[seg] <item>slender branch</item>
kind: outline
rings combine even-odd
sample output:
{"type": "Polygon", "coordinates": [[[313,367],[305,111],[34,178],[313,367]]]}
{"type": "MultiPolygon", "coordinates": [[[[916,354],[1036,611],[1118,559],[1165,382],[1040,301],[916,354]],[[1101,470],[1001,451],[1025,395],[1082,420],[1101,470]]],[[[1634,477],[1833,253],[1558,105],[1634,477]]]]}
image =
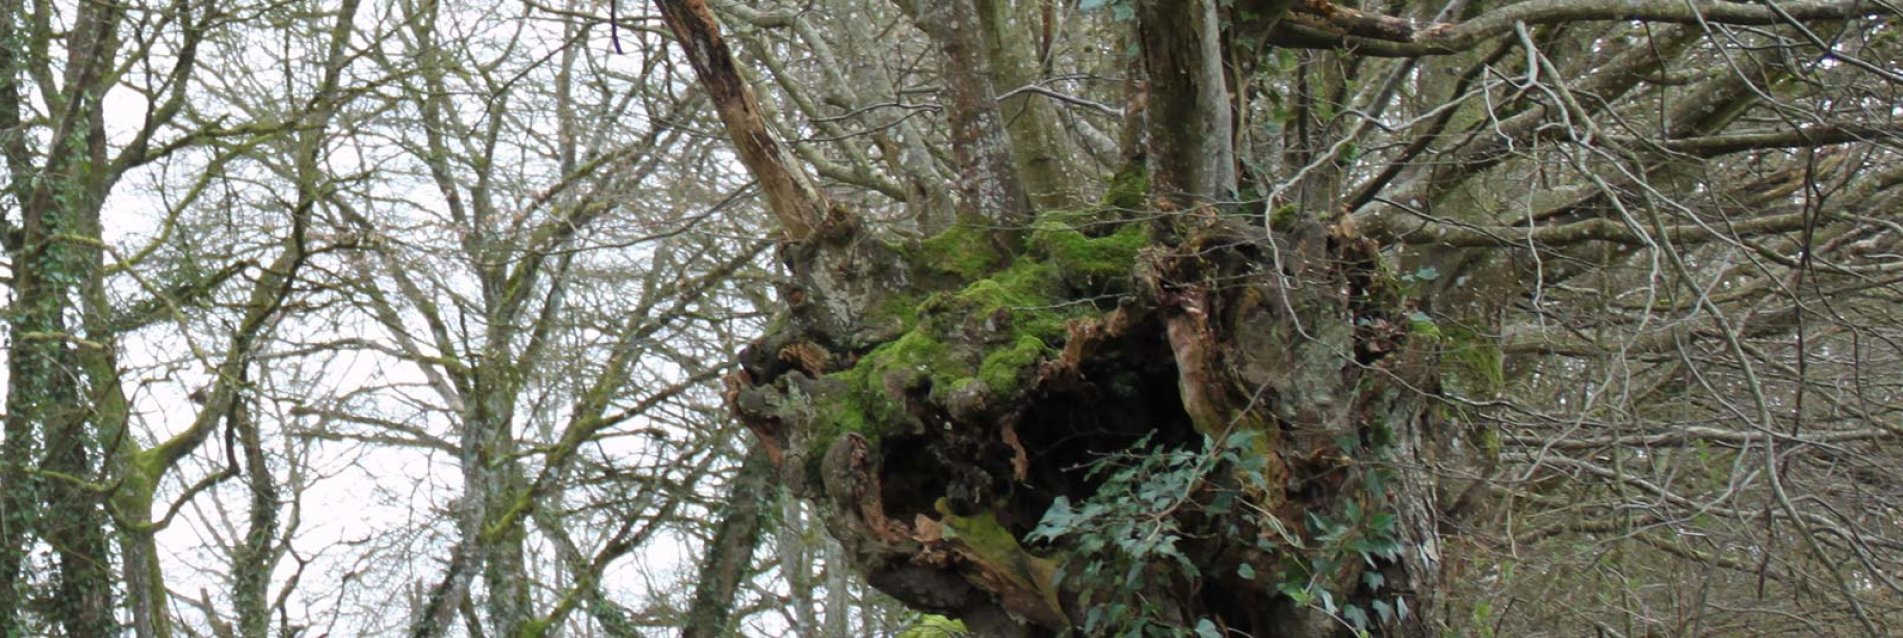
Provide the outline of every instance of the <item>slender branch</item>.
{"type": "Polygon", "coordinates": [[[1511,32],[1516,24],[1539,25],[1597,21],[1636,21],[1683,24],[1774,25],[1797,21],[1841,20],[1894,13],[1888,3],[1876,0],[1804,0],[1763,4],[1705,0],[1532,0],[1502,7],[1461,23],[1426,23],[1338,6],[1327,0],[1310,0],[1297,6],[1271,35],[1270,40],[1280,46],[1304,48],[1354,48],[1359,54],[1389,57],[1408,57],[1450,54],[1468,50],[1485,41],[1511,32]]]}

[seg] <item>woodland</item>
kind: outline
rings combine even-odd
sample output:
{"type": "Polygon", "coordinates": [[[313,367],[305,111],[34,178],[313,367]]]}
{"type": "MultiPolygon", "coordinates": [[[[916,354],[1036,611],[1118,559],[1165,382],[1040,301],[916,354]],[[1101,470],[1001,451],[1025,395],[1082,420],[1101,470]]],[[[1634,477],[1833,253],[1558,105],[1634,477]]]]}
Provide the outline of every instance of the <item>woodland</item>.
{"type": "Polygon", "coordinates": [[[0,13],[0,248],[6,394],[0,428],[0,637],[985,637],[1892,636],[1903,624],[1903,13],[1884,0],[9,0],[0,13]]]}

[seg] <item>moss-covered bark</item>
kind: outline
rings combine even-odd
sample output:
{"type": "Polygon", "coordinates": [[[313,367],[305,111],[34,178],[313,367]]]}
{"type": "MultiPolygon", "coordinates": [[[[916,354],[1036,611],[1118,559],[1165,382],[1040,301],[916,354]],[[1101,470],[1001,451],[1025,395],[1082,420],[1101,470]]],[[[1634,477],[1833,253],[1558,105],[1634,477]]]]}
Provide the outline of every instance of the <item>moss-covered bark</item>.
{"type": "MultiPolygon", "coordinates": [[[[1267,636],[1325,636],[1360,626],[1395,635],[1429,635],[1437,625],[1439,587],[1433,464],[1453,440],[1427,407],[1439,384],[1434,339],[1415,339],[1407,300],[1386,276],[1373,242],[1304,210],[1281,216],[1268,233],[1209,207],[1233,193],[1235,179],[1212,5],[1139,2],[1145,68],[1162,100],[1148,116],[1147,169],[1123,172],[1105,205],[1089,211],[1042,211],[1019,229],[1023,217],[1006,211],[970,219],[932,239],[900,245],[874,237],[850,211],[827,205],[825,218],[781,248],[791,274],[785,317],[741,354],[741,369],[728,378],[728,400],[795,495],[810,500],[868,582],[916,608],[957,617],[979,636],[1037,636],[1147,628],[1267,636]],[[1109,458],[1136,459],[1134,467],[1094,471],[1109,458]]],[[[670,23],[706,84],[732,81],[701,57],[725,57],[709,20],[670,23]]],[[[769,203],[782,218],[800,218],[818,200],[769,203]]],[[[731,93],[715,97],[724,112],[746,108],[747,95],[731,93]]],[[[967,1],[923,26],[950,29],[967,1]]],[[[727,121],[730,136],[748,139],[757,129],[727,121]]],[[[978,196],[1011,211],[1018,195],[978,196]]],[[[965,162],[978,175],[995,175],[997,163],[965,162]]],[[[659,0],[662,11],[685,16],[674,0],[659,0]]]]}
{"type": "Polygon", "coordinates": [[[1209,568],[1192,582],[1161,580],[1150,594],[1170,601],[1176,619],[1204,619],[1258,635],[1330,635],[1345,625],[1303,596],[1325,591],[1332,608],[1386,609],[1392,629],[1409,628],[1432,611],[1435,569],[1419,551],[1407,556],[1397,548],[1430,545],[1432,504],[1419,499],[1432,482],[1393,461],[1439,454],[1424,396],[1437,388],[1436,338],[1414,338],[1405,297],[1380,267],[1372,243],[1314,221],[1295,220],[1275,239],[1213,214],[1167,216],[1163,222],[1125,221],[1105,209],[1042,213],[1013,259],[989,247],[989,235],[975,223],[911,245],[888,245],[850,231],[827,243],[793,246],[792,255],[853,254],[860,273],[878,273],[880,286],[860,286],[851,303],[814,304],[795,292],[788,320],[742,355],[744,370],[730,379],[730,396],[739,416],[755,431],[796,493],[819,504],[828,525],[872,583],[918,608],[965,618],[976,632],[993,635],[1057,635],[1083,625],[1092,605],[1085,581],[1057,577],[1075,557],[1072,540],[1030,540],[1053,502],[1087,502],[1103,485],[1081,468],[1142,441],[1159,449],[1189,449],[1250,431],[1264,487],[1246,489],[1251,517],[1214,510],[1202,501],[1224,489],[1223,471],[1204,474],[1173,515],[1185,529],[1222,530],[1185,541],[1184,551],[1209,568]],[[1408,607],[1409,622],[1391,613],[1408,607]]]}

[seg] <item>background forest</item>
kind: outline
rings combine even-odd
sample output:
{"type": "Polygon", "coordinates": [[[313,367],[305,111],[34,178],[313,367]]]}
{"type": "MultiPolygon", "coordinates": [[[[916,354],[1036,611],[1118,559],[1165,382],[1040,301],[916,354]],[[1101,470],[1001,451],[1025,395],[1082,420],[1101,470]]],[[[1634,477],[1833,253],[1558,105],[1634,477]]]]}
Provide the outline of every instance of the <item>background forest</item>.
{"type": "Polygon", "coordinates": [[[0,17],[0,242],[7,264],[5,413],[0,438],[0,636],[183,637],[1186,635],[1606,636],[1895,635],[1903,631],[1903,175],[1903,37],[1886,0],[1446,0],[1432,3],[1308,0],[522,0],[9,0],[0,17]]]}

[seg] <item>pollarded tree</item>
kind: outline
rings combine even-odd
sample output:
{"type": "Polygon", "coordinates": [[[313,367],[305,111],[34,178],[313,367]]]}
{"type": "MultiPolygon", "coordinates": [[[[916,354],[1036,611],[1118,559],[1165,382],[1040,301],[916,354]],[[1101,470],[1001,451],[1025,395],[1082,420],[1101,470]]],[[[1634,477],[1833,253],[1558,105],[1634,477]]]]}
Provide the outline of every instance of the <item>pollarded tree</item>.
{"type": "MultiPolygon", "coordinates": [[[[1499,630],[1461,582],[1531,582],[1588,594],[1528,605],[1527,629],[1583,620],[1609,632],[1702,631],[1758,617],[1842,619],[1809,630],[1883,635],[1897,622],[1892,482],[1871,469],[1893,453],[1896,415],[1878,371],[1894,371],[1894,208],[1895,35],[1884,4],[1852,0],[1769,3],[1560,0],[1381,8],[1314,2],[1112,0],[1094,27],[1128,34],[1127,69],[1053,47],[1053,3],[970,0],[896,3],[931,51],[951,180],[928,186],[955,195],[960,222],[926,240],[905,240],[864,216],[866,196],[834,198],[807,170],[917,204],[915,193],[884,191],[848,148],[831,155],[776,137],[773,124],[701,0],[655,0],[784,232],[786,317],[742,355],[728,398],[789,487],[814,503],[870,583],[921,609],[957,615],[983,635],[1339,635],[1359,630],[1414,636],[1499,630]],[[1103,108],[1121,102],[1124,165],[1095,207],[1070,198],[1088,135],[1059,135],[1053,108],[1103,108]],[[1053,91],[1054,64],[1090,59],[1077,76],[1129,75],[1123,100],[1053,91]],[[1606,562],[1575,573],[1576,547],[1617,546],[1619,580],[1596,580],[1606,562]],[[1706,584],[1695,597],[1657,587],[1689,572],[1706,584]],[[1501,554],[1533,565],[1535,576],[1483,566],[1501,554]],[[1028,93],[1052,99],[1039,110],[1010,106],[1028,93]]],[[[780,87],[818,130],[843,127],[871,104],[800,102],[797,82],[780,87]]],[[[756,29],[801,28],[816,17],[733,9],[756,29]]],[[[750,33],[750,54],[770,59],[775,39],[750,33]]],[[[930,174],[887,151],[894,173],[930,174]]]]}

